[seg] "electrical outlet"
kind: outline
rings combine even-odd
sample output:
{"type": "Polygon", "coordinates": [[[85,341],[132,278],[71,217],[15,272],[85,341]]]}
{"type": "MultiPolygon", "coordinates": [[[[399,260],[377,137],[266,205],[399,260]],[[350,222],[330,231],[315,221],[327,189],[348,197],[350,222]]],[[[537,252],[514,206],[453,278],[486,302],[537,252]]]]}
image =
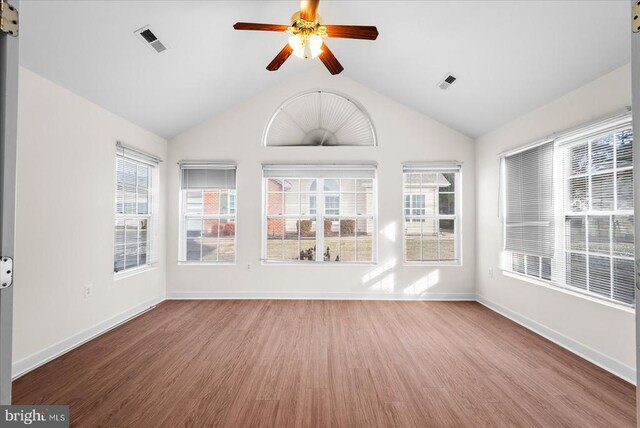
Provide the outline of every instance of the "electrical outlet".
{"type": "Polygon", "coordinates": [[[488,275],[491,279],[493,276],[493,272],[494,274],[493,267],[489,267],[488,270],[488,275]]]}
{"type": "Polygon", "coordinates": [[[247,263],[247,270],[251,270],[251,263],[247,263]]]}
{"type": "Polygon", "coordinates": [[[84,297],[87,298],[91,297],[93,292],[93,285],[91,284],[87,285],[85,285],[84,290],[84,297]]]}

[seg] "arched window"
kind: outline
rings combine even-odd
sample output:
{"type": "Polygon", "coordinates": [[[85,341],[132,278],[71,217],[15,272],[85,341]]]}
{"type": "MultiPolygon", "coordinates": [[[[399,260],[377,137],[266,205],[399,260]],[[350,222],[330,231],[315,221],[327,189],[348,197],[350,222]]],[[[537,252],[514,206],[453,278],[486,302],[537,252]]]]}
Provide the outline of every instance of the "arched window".
{"type": "Polygon", "coordinates": [[[285,101],[273,114],[268,123],[263,140],[263,144],[268,147],[273,146],[376,146],[376,139],[373,125],[366,111],[355,101],[337,93],[316,90],[297,95],[285,101]]]}

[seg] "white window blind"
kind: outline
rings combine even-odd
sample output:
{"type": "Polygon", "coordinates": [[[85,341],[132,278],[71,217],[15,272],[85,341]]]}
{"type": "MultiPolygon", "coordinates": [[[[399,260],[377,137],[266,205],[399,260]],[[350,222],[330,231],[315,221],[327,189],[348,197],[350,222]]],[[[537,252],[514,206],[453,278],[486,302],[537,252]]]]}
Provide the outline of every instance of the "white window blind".
{"type": "Polygon", "coordinates": [[[152,264],[157,261],[156,241],[157,227],[157,194],[155,184],[157,180],[157,167],[159,160],[151,155],[118,144],[116,152],[116,176],[114,258],[114,272],[120,272],[152,264]]]}
{"type": "Polygon", "coordinates": [[[563,178],[567,191],[564,208],[566,285],[609,299],[628,304],[634,303],[634,224],[633,201],[632,132],[629,125],[597,135],[591,135],[563,147],[564,157],[564,169],[563,178]]]}
{"type": "Polygon", "coordinates": [[[236,181],[236,165],[232,163],[208,162],[181,162],[181,243],[179,260],[183,262],[202,263],[231,263],[236,261],[236,220],[237,204],[236,181]]]}
{"type": "Polygon", "coordinates": [[[264,239],[263,258],[267,261],[336,262],[369,263],[375,261],[375,232],[376,227],[375,208],[375,164],[301,165],[265,164],[263,168],[264,194],[264,239]]]}
{"type": "Polygon", "coordinates": [[[504,157],[503,169],[504,201],[504,269],[545,280],[555,285],[614,302],[632,305],[635,299],[634,284],[634,237],[632,139],[630,117],[627,115],[564,133],[561,138],[504,157]]]}
{"type": "Polygon", "coordinates": [[[506,251],[511,252],[512,267],[516,272],[528,274],[535,277],[550,279],[550,261],[554,254],[555,244],[555,225],[553,172],[554,158],[554,142],[547,142],[509,156],[504,157],[505,191],[505,214],[504,219],[505,227],[504,246],[506,251]]]}
{"type": "Polygon", "coordinates": [[[459,222],[460,200],[460,165],[456,163],[408,163],[403,166],[403,181],[404,257],[406,262],[426,262],[459,263],[461,259],[460,254],[460,227],[459,222]]]}

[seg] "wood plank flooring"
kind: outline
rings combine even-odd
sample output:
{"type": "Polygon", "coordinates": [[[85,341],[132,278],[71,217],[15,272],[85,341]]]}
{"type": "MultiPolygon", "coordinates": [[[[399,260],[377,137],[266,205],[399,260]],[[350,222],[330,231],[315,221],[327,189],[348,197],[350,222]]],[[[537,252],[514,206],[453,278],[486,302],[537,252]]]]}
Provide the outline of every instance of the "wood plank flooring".
{"type": "Polygon", "coordinates": [[[363,427],[512,426],[635,427],[635,387],[474,302],[300,301],[166,301],[151,311],[53,361],[14,382],[14,404],[69,404],[73,427],[165,427],[254,426],[363,427]]]}

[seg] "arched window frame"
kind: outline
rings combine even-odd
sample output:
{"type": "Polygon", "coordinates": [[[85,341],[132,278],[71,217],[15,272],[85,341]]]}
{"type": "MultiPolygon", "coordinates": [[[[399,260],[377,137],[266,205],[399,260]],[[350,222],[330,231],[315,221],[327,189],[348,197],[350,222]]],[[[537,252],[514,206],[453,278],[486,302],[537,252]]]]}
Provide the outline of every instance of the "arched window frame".
{"type": "MultiPolygon", "coordinates": [[[[269,144],[269,135],[276,118],[283,113],[291,118],[291,116],[286,110],[288,106],[304,97],[308,97],[317,94],[324,96],[335,97],[347,103],[355,108],[350,116],[345,118],[341,128],[350,120],[355,113],[359,113],[362,119],[366,123],[366,127],[371,136],[370,143],[366,144],[355,144],[352,142],[340,142],[337,144],[327,144],[322,146],[331,147],[349,146],[362,147],[377,147],[377,141],[375,129],[370,116],[366,110],[359,102],[348,96],[339,92],[321,89],[313,89],[315,90],[306,91],[295,95],[282,102],[273,113],[268,121],[263,134],[262,143],[263,147],[281,147],[296,146],[317,147],[314,145],[295,141],[285,144],[269,144]]],[[[307,133],[313,131],[317,132],[320,128],[316,129],[306,130],[301,126],[297,125],[298,128],[307,133]]]]}

